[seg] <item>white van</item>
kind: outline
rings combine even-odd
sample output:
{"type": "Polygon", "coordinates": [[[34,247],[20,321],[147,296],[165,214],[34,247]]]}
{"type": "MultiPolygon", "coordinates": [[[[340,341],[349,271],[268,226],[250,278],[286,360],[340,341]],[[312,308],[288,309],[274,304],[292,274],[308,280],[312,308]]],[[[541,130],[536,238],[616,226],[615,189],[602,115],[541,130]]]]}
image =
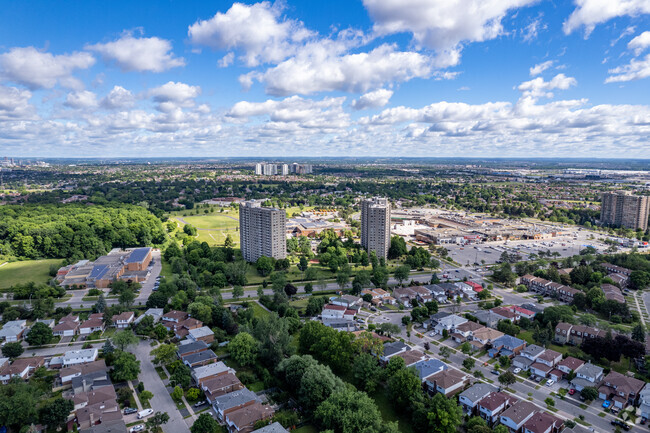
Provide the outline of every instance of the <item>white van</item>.
{"type": "Polygon", "coordinates": [[[138,415],[138,419],[142,419],[153,414],[154,413],[153,409],[146,409],[144,410],[139,412],[138,415]]]}

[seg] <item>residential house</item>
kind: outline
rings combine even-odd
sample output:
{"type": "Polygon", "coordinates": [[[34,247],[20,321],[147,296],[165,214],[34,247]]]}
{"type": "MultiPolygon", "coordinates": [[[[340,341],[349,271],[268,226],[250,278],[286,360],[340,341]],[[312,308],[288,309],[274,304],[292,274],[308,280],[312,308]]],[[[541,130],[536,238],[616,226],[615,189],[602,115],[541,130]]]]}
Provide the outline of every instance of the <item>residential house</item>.
{"type": "Polygon", "coordinates": [[[38,319],[34,322],[37,323],[43,323],[50,328],[53,328],[55,324],[55,320],[53,319],[38,319]]]}
{"type": "Polygon", "coordinates": [[[68,367],[79,364],[83,364],[93,362],[97,360],[98,356],[98,349],[94,348],[90,349],[84,349],[69,351],[65,352],[62,358],[62,363],[63,367],[68,367]]]}
{"type": "Polygon", "coordinates": [[[445,289],[435,284],[431,284],[433,285],[425,285],[424,287],[431,292],[432,298],[438,302],[439,303],[446,303],[447,301],[447,297],[445,289]]]}
{"type": "Polygon", "coordinates": [[[480,293],[484,290],[482,285],[478,283],[471,281],[466,281],[465,284],[469,285],[476,293],[480,293]]]}
{"type": "Polygon", "coordinates": [[[122,420],[122,413],[117,402],[117,396],[113,385],[102,387],[98,389],[92,389],[74,394],[71,399],[74,404],[74,408],[78,426],[81,429],[87,429],[97,424],[109,423],[122,420]]]}
{"type": "Polygon", "coordinates": [[[401,341],[397,341],[393,342],[385,343],[383,347],[383,354],[380,358],[381,362],[387,363],[391,357],[403,352],[411,350],[411,347],[401,341]]]}
{"type": "Polygon", "coordinates": [[[475,331],[480,329],[484,327],[476,322],[468,321],[461,324],[452,329],[452,333],[450,335],[454,341],[460,343],[465,342],[475,331]]]}
{"type": "Polygon", "coordinates": [[[571,302],[576,293],[580,293],[580,291],[571,287],[530,275],[525,275],[520,278],[521,284],[525,285],[530,290],[546,296],[551,296],[565,302],[571,302]]]}
{"type": "Polygon", "coordinates": [[[476,414],[476,410],[478,402],[490,394],[497,391],[496,387],[482,382],[477,382],[470,387],[459,394],[459,402],[465,414],[470,416],[476,414]]]}
{"type": "Polygon", "coordinates": [[[537,406],[529,401],[521,400],[516,402],[511,406],[500,414],[499,419],[500,423],[508,428],[510,432],[520,432],[523,426],[537,411],[537,406]]]}
{"type": "Polygon", "coordinates": [[[492,328],[496,328],[499,322],[502,318],[491,310],[480,310],[472,313],[472,314],[479,322],[479,323],[483,324],[488,327],[492,328]]]}
{"type": "Polygon", "coordinates": [[[426,378],[447,369],[447,365],[443,362],[437,359],[431,358],[430,359],[422,360],[412,365],[416,369],[421,380],[424,382],[426,378]]]}
{"type": "Polygon", "coordinates": [[[359,306],[363,302],[362,298],[356,296],[348,295],[343,295],[339,297],[331,300],[330,301],[331,304],[337,305],[345,307],[349,309],[355,306],[359,306]]]}
{"type": "Polygon", "coordinates": [[[575,371],[576,376],[570,383],[578,392],[587,387],[594,387],[598,385],[603,377],[603,368],[590,363],[586,363],[579,367],[575,371]]]}
{"type": "Polygon", "coordinates": [[[643,418],[650,419],[650,384],[647,383],[644,387],[639,394],[640,409],[640,413],[643,418]]]}
{"type": "Polygon", "coordinates": [[[214,333],[208,326],[203,326],[198,328],[190,329],[187,336],[189,340],[196,341],[202,341],[206,343],[212,343],[214,340],[214,333]]]}
{"type": "MultiPolygon", "coordinates": [[[[562,374],[562,378],[569,374],[573,371],[574,372],[585,363],[584,361],[574,357],[569,356],[561,361],[557,364],[557,368],[562,374]]],[[[553,379],[556,380],[558,379],[553,379]]]]}
{"type": "Polygon", "coordinates": [[[632,270],[618,266],[608,263],[604,262],[606,263],[601,263],[601,267],[602,267],[609,273],[619,274],[624,275],[628,277],[632,274],[632,270]]]}
{"type": "Polygon", "coordinates": [[[454,395],[462,390],[465,385],[469,383],[469,378],[466,374],[454,369],[446,369],[430,376],[425,379],[424,383],[426,388],[430,394],[440,393],[447,397],[454,395]]]}
{"type": "Polygon", "coordinates": [[[376,289],[366,289],[361,292],[362,296],[367,294],[372,297],[371,303],[376,306],[380,306],[384,304],[395,304],[397,300],[386,291],[377,287],[376,289]]]}
{"type": "Polygon", "coordinates": [[[255,430],[256,433],[288,433],[288,431],[277,421],[273,423],[259,429],[255,430]]]}
{"type": "Polygon", "coordinates": [[[67,337],[76,335],[79,327],[79,317],[70,314],[60,319],[58,324],[54,326],[53,331],[53,336],[67,337]]]}
{"type": "Polygon", "coordinates": [[[491,345],[496,340],[504,336],[505,334],[495,329],[485,327],[476,330],[472,332],[470,339],[471,342],[478,342],[481,346],[491,345]]]}
{"type": "Polygon", "coordinates": [[[256,422],[269,419],[274,415],[274,409],[270,406],[256,402],[251,405],[245,406],[229,413],[225,415],[225,422],[230,433],[247,433],[253,431],[256,422]]]}
{"type": "Polygon", "coordinates": [[[462,291],[456,284],[452,283],[439,283],[438,286],[445,290],[445,292],[448,298],[454,300],[458,297],[463,295],[462,291]]]}
{"type": "Polygon", "coordinates": [[[407,307],[411,306],[413,300],[417,298],[418,293],[411,287],[398,287],[393,290],[393,297],[400,303],[407,307]]]}
{"type": "Polygon", "coordinates": [[[511,306],[503,307],[511,311],[517,315],[519,321],[521,318],[525,318],[529,320],[533,320],[537,313],[536,312],[521,306],[513,305],[509,305],[511,306]]]}
{"type": "Polygon", "coordinates": [[[603,380],[598,390],[600,399],[607,400],[612,400],[615,407],[623,409],[630,405],[636,406],[638,402],[641,391],[645,387],[645,382],[635,378],[617,372],[612,370],[603,380]]]}
{"type": "Polygon", "coordinates": [[[556,351],[550,349],[546,349],[537,359],[538,362],[550,367],[554,367],[559,364],[562,359],[562,354],[556,351]]]}
{"type": "Polygon", "coordinates": [[[428,358],[429,357],[419,350],[409,350],[394,355],[403,358],[404,360],[406,368],[412,366],[415,364],[428,358]]]}
{"type": "Polygon", "coordinates": [[[511,310],[505,307],[496,307],[489,310],[496,314],[499,321],[503,320],[508,321],[512,323],[519,322],[520,316],[511,310]]]}
{"type": "Polygon", "coordinates": [[[425,303],[434,300],[434,298],[432,292],[426,288],[422,286],[412,286],[411,288],[416,294],[416,299],[421,303],[425,303]]]}
{"type": "Polygon", "coordinates": [[[112,316],[112,320],[113,326],[119,329],[124,329],[129,327],[131,323],[133,323],[135,319],[135,315],[134,312],[124,312],[120,314],[112,316]]]}
{"type": "Polygon", "coordinates": [[[84,364],[78,364],[72,365],[68,367],[63,368],[59,371],[59,375],[61,379],[61,383],[65,385],[72,382],[73,378],[82,376],[97,372],[103,372],[105,373],[109,370],[105,363],[105,360],[101,359],[93,362],[88,363],[84,364]]]}
{"type": "Polygon", "coordinates": [[[209,345],[203,341],[198,341],[184,340],[189,343],[179,345],[177,349],[177,353],[180,359],[184,356],[205,351],[209,348],[209,345]]]}
{"type": "Polygon", "coordinates": [[[191,330],[203,327],[203,323],[195,318],[189,317],[176,325],[174,329],[175,337],[181,340],[185,338],[189,335],[190,330],[191,330]]]}
{"type": "Polygon", "coordinates": [[[218,359],[217,355],[211,350],[206,350],[199,352],[185,355],[181,358],[184,364],[191,368],[199,366],[204,366],[216,362],[218,359]]]}
{"type": "Polygon", "coordinates": [[[215,398],[244,388],[244,386],[234,373],[228,373],[206,381],[201,384],[201,388],[205,394],[206,398],[210,404],[214,403],[215,398]]]}
{"type": "Polygon", "coordinates": [[[497,339],[492,342],[492,348],[488,350],[488,354],[490,357],[503,356],[513,357],[519,354],[526,346],[526,342],[518,338],[508,335],[504,335],[497,339]]]}
{"type": "Polygon", "coordinates": [[[23,337],[28,329],[26,325],[26,320],[14,320],[12,321],[7,321],[0,330],[0,340],[3,340],[8,343],[11,342],[16,342],[22,340],[23,337]]]}
{"type": "Polygon", "coordinates": [[[478,410],[477,413],[482,418],[490,425],[494,425],[499,419],[499,415],[507,409],[511,405],[518,400],[513,397],[503,392],[497,391],[489,394],[480,400],[477,405],[478,410]]]}
{"type": "Polygon", "coordinates": [[[426,320],[423,324],[424,329],[432,329],[437,325],[439,321],[451,315],[452,313],[445,311],[440,311],[430,316],[430,318],[426,320]]]}
{"type": "Polygon", "coordinates": [[[136,325],[138,323],[146,317],[149,316],[153,318],[153,322],[156,323],[161,320],[162,317],[164,313],[164,310],[160,308],[151,308],[146,310],[144,314],[135,319],[135,320],[136,325]]]}
{"type": "Polygon", "coordinates": [[[191,375],[196,384],[199,385],[208,380],[222,375],[224,374],[231,373],[235,374],[235,370],[231,368],[226,366],[223,362],[219,361],[218,362],[198,367],[192,369],[191,375]]]}
{"type": "Polygon", "coordinates": [[[439,319],[433,329],[436,334],[442,335],[446,331],[451,334],[451,330],[464,323],[468,321],[466,318],[453,314],[439,319]]]}
{"type": "Polygon", "coordinates": [[[19,377],[24,380],[28,379],[33,373],[36,368],[43,366],[45,361],[43,357],[37,357],[21,358],[17,358],[10,364],[6,363],[0,370],[0,382],[4,384],[8,383],[12,377],[19,377]]]}
{"type": "Polygon", "coordinates": [[[163,314],[161,318],[161,322],[166,328],[169,331],[175,330],[176,326],[185,320],[189,317],[188,313],[176,310],[172,310],[167,313],[163,314]]]}
{"type": "Polygon", "coordinates": [[[460,295],[468,300],[472,301],[478,299],[477,293],[472,286],[464,282],[456,282],[455,285],[460,291],[460,295]]]}
{"type": "Polygon", "coordinates": [[[560,432],[563,428],[563,421],[560,419],[545,412],[538,411],[523,424],[523,433],[555,433],[560,432]]]}
{"type": "Polygon", "coordinates": [[[214,397],[212,405],[219,421],[223,421],[227,414],[241,408],[256,403],[260,403],[261,401],[257,395],[253,392],[244,387],[238,390],[218,396],[214,397]]]}
{"type": "Polygon", "coordinates": [[[595,328],[583,325],[573,325],[571,328],[569,340],[569,344],[580,346],[584,340],[588,338],[603,337],[606,335],[606,332],[595,328]]]}
{"type": "Polygon", "coordinates": [[[322,311],[321,316],[323,320],[343,320],[344,314],[347,309],[348,308],[340,305],[329,304],[325,304],[322,311]]]}
{"type": "Polygon", "coordinates": [[[103,332],[105,328],[102,313],[95,313],[90,315],[88,319],[82,322],[78,329],[80,335],[86,335],[90,334],[94,332],[103,332]]]}
{"type": "Polygon", "coordinates": [[[546,350],[542,347],[534,344],[526,347],[521,353],[521,354],[513,358],[512,365],[517,368],[527,371],[531,365],[537,361],[537,358],[546,350]]]}
{"type": "Polygon", "coordinates": [[[610,300],[614,301],[618,303],[625,304],[626,302],[622,292],[618,287],[611,284],[602,284],[601,289],[603,292],[606,300],[610,300]]]}
{"type": "Polygon", "coordinates": [[[570,341],[571,330],[573,326],[572,324],[560,322],[555,326],[555,333],[554,342],[561,344],[566,344],[570,341]]]}
{"type": "Polygon", "coordinates": [[[625,275],[621,274],[613,273],[611,273],[606,276],[608,277],[617,285],[621,288],[625,288],[628,284],[629,280],[629,277],[625,275]]]}

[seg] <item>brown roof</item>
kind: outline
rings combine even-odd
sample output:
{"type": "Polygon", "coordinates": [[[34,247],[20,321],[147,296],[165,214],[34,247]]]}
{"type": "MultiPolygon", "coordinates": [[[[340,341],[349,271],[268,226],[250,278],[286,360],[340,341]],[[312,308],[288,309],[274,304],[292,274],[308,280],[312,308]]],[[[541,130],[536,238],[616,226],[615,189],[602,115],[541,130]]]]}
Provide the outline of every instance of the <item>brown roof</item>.
{"type": "Polygon", "coordinates": [[[103,327],[103,320],[100,318],[89,318],[89,319],[83,322],[80,326],[80,328],[92,328],[103,327]]]}
{"type": "Polygon", "coordinates": [[[183,320],[188,317],[188,313],[180,311],[174,310],[172,310],[162,316],[162,320],[173,319],[179,321],[183,320]]]}
{"type": "Polygon", "coordinates": [[[91,373],[98,371],[106,371],[107,367],[104,359],[100,359],[86,364],[79,364],[64,368],[60,370],[59,375],[62,377],[77,374],[83,375],[91,373]]]}
{"type": "Polygon", "coordinates": [[[537,408],[532,402],[521,400],[516,402],[509,408],[504,411],[501,416],[510,418],[514,422],[518,425],[531,415],[532,413],[536,412],[537,408]]]}
{"type": "Polygon", "coordinates": [[[436,385],[444,389],[451,387],[466,380],[467,376],[459,371],[452,369],[447,369],[430,376],[426,378],[427,381],[436,383],[436,385]]]}
{"type": "Polygon", "coordinates": [[[496,307],[491,309],[492,312],[506,318],[512,319],[516,318],[516,314],[514,313],[510,310],[504,307],[496,307]]]}
{"type": "Polygon", "coordinates": [[[192,329],[195,328],[200,327],[204,324],[202,322],[196,319],[192,318],[188,318],[178,324],[178,327],[184,327],[188,329],[192,329]]]}
{"type": "Polygon", "coordinates": [[[566,332],[570,331],[570,330],[573,325],[568,323],[561,322],[556,325],[556,330],[558,329],[562,331],[566,331],[566,332]]]}
{"type": "Polygon", "coordinates": [[[240,408],[228,414],[227,417],[240,431],[244,426],[254,425],[257,421],[271,417],[274,413],[273,407],[256,402],[254,404],[240,408]]]}
{"type": "Polygon", "coordinates": [[[545,361],[549,361],[549,362],[554,360],[561,356],[561,353],[555,351],[550,349],[547,349],[537,358],[545,361]]]}
{"type": "Polygon", "coordinates": [[[225,387],[236,385],[241,383],[234,373],[228,373],[223,375],[210,379],[202,383],[203,389],[210,393],[221,389],[225,387]]]}
{"type": "Polygon", "coordinates": [[[558,363],[558,366],[563,366],[575,371],[578,368],[584,364],[585,362],[579,359],[572,357],[569,356],[563,360],[558,363]]]}
{"type": "Polygon", "coordinates": [[[104,386],[97,389],[94,389],[86,392],[82,392],[74,395],[72,399],[75,405],[83,403],[86,403],[87,405],[91,405],[103,402],[109,402],[116,399],[117,395],[113,386],[104,386]]]}
{"type": "Polygon", "coordinates": [[[504,335],[505,334],[497,330],[490,328],[484,327],[473,332],[474,339],[475,338],[483,340],[488,339],[494,340],[504,335]]]}
{"type": "Polygon", "coordinates": [[[554,423],[557,427],[562,424],[561,420],[547,413],[543,412],[536,412],[523,426],[524,430],[527,429],[534,433],[543,433],[547,431],[554,423]]]}
{"type": "Polygon", "coordinates": [[[492,392],[486,396],[478,402],[478,405],[488,410],[488,411],[492,411],[496,409],[512,398],[508,395],[502,392],[492,392]]]}
{"type": "Polygon", "coordinates": [[[543,371],[547,373],[553,368],[549,366],[548,365],[537,362],[535,362],[530,366],[531,370],[533,368],[538,370],[543,371]]]}
{"type": "Polygon", "coordinates": [[[14,360],[12,364],[5,364],[0,371],[0,375],[16,375],[23,372],[27,368],[36,368],[44,364],[44,358],[39,356],[35,357],[23,358],[18,358],[14,360]]]}
{"type": "Polygon", "coordinates": [[[132,316],[133,318],[134,314],[133,312],[124,312],[120,314],[112,316],[112,320],[113,322],[117,322],[118,320],[123,321],[128,321],[132,316]]]}
{"type": "Polygon", "coordinates": [[[617,393],[621,392],[627,395],[631,393],[638,395],[641,390],[646,383],[638,379],[621,374],[615,371],[611,371],[603,380],[603,385],[608,386],[615,388],[617,393]]]}
{"type": "Polygon", "coordinates": [[[53,332],[69,330],[74,330],[78,328],[79,327],[79,323],[71,321],[64,321],[66,322],[61,322],[53,327],[53,332]]]}
{"type": "Polygon", "coordinates": [[[468,321],[455,327],[455,329],[461,332],[475,331],[484,327],[476,322],[468,321]]]}
{"type": "Polygon", "coordinates": [[[69,314],[66,316],[62,317],[59,321],[59,323],[65,322],[72,321],[78,322],[80,317],[69,314]]]}
{"type": "Polygon", "coordinates": [[[394,355],[403,358],[407,367],[425,358],[425,354],[423,352],[416,350],[411,350],[403,352],[394,355]]]}

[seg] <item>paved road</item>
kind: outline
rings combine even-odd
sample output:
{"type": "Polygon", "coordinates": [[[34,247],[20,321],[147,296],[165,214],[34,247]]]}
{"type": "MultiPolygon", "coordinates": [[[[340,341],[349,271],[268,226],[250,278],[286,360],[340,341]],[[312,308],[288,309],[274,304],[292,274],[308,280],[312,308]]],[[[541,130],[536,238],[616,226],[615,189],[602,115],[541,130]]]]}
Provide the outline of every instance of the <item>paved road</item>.
{"type": "Polygon", "coordinates": [[[148,341],[140,341],[138,345],[134,347],[130,351],[135,354],[141,365],[141,372],[139,376],[139,380],[144,383],[145,388],[153,393],[153,397],[150,401],[151,407],[156,411],[167,412],[170,417],[169,422],[163,426],[163,431],[170,433],[189,433],[189,428],[186,422],[181,415],[162,381],[156,371],[149,354],[152,349],[148,341]]]}

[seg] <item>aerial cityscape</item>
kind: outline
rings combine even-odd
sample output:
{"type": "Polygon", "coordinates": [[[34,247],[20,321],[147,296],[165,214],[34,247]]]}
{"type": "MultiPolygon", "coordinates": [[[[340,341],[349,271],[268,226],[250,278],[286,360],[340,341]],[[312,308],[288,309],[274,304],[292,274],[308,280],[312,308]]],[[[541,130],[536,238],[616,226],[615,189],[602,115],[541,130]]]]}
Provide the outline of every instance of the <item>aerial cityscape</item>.
{"type": "Polygon", "coordinates": [[[47,2],[4,2],[0,12],[0,433],[538,433],[641,432],[650,430],[650,4],[649,0],[413,0],[184,2],[47,2]]]}

